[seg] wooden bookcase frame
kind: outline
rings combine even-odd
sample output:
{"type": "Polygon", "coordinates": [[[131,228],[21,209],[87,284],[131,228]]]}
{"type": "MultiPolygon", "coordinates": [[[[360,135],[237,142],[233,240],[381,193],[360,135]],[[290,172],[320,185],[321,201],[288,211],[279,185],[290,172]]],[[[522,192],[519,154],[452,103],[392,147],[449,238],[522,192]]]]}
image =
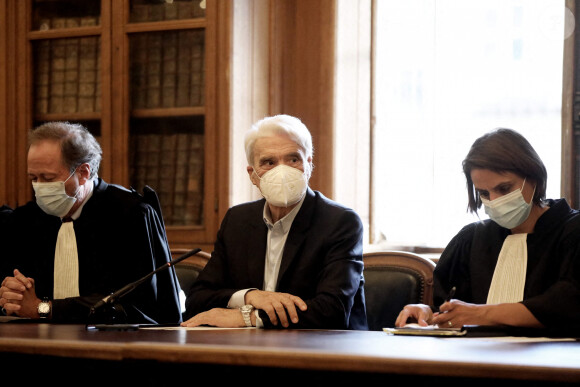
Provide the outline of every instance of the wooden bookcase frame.
{"type": "Polygon", "coordinates": [[[108,182],[130,187],[129,153],[130,118],[135,117],[158,117],[162,115],[204,115],[204,134],[203,221],[201,225],[185,226],[166,226],[171,248],[184,248],[199,247],[211,251],[219,222],[228,206],[228,175],[229,81],[226,75],[230,49],[231,2],[208,0],[205,18],[129,23],[130,0],[101,0],[101,16],[99,26],[69,28],[40,31],[32,31],[33,0],[0,0],[0,75],[7,85],[0,92],[0,111],[4,129],[0,133],[0,150],[3,154],[0,178],[5,183],[0,190],[0,204],[20,205],[33,198],[31,187],[26,175],[26,151],[27,133],[38,121],[57,120],[74,121],[100,119],[100,140],[103,151],[103,159],[99,174],[108,182]],[[172,31],[205,28],[205,103],[203,107],[179,108],[145,111],[130,111],[129,39],[132,33],[172,31]],[[52,39],[100,35],[101,53],[100,61],[101,109],[98,113],[35,114],[33,96],[33,77],[35,69],[32,52],[32,42],[44,39],[52,39]]]}

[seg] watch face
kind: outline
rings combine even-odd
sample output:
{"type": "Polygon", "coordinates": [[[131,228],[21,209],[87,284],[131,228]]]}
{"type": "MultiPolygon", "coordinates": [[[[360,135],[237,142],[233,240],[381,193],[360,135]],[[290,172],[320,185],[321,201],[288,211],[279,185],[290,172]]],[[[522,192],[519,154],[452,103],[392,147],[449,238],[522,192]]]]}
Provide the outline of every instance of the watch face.
{"type": "Polygon", "coordinates": [[[50,311],[50,304],[47,302],[41,302],[38,307],[38,310],[39,314],[48,314],[50,311]]]}

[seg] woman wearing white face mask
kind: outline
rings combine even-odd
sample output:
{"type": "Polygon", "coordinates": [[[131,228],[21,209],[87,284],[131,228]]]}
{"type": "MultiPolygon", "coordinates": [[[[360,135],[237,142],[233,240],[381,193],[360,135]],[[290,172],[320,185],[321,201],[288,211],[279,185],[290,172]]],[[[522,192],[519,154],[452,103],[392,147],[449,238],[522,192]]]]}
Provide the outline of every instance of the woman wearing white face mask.
{"type": "Polygon", "coordinates": [[[466,178],[470,212],[476,213],[482,206],[491,219],[468,224],[448,244],[435,269],[434,309],[440,309],[434,312],[427,305],[407,305],[399,315],[395,325],[402,326],[409,322],[417,322],[421,325],[435,324],[441,327],[460,327],[464,325],[501,325],[521,327],[547,328],[554,331],[580,328],[580,213],[570,208],[565,199],[549,200],[545,198],[547,174],[543,163],[533,148],[523,136],[510,129],[497,129],[476,140],[462,164],[466,178]],[[452,288],[454,297],[449,297],[452,288]]]}

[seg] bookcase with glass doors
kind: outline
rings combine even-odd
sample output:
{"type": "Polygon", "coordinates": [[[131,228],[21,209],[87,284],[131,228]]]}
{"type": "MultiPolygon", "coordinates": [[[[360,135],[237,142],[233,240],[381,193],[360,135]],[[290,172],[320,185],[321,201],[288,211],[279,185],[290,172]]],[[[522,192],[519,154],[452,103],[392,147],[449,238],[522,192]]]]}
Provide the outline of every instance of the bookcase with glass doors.
{"type": "Polygon", "coordinates": [[[16,62],[28,64],[20,69],[23,105],[29,110],[31,119],[22,121],[20,134],[46,121],[66,121],[82,123],[97,137],[103,149],[103,161],[98,174],[109,182],[133,188],[141,193],[145,184],[155,189],[159,197],[171,247],[181,248],[198,247],[210,249],[218,228],[216,160],[220,157],[216,131],[216,0],[27,0],[13,2],[18,31],[26,30],[26,34],[15,34],[16,62]]]}

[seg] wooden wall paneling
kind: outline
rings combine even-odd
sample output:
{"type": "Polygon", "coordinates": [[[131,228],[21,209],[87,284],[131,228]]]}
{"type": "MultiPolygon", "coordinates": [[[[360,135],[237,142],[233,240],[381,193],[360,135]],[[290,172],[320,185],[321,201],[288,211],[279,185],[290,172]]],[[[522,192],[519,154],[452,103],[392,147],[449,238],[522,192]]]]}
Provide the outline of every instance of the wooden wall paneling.
{"type": "MultiPolygon", "coordinates": [[[[26,164],[27,156],[27,136],[33,125],[32,90],[31,81],[32,67],[31,43],[29,39],[29,33],[31,29],[31,14],[32,14],[30,2],[19,2],[16,11],[15,46],[14,48],[15,68],[10,70],[15,77],[15,103],[14,110],[18,113],[14,120],[15,139],[14,143],[16,180],[17,204],[21,205],[32,199],[32,190],[30,182],[27,176],[27,168],[26,164]]],[[[16,0],[13,5],[16,7],[16,0]]]]}
{"type": "MultiPolygon", "coordinates": [[[[577,6],[578,0],[566,0],[565,4],[572,12],[575,16],[575,29],[573,34],[569,38],[564,41],[563,76],[562,109],[562,141],[561,186],[561,193],[562,197],[566,198],[572,208],[577,208],[580,203],[578,201],[579,196],[578,187],[578,171],[576,166],[578,162],[578,156],[575,150],[575,122],[578,122],[580,109],[575,111],[580,105],[579,91],[575,83],[576,74],[579,70],[576,46],[579,44],[580,30],[580,18],[577,11],[579,9],[577,6]]],[[[566,19],[566,23],[571,22],[566,19]]]]}
{"type": "Polygon", "coordinates": [[[231,131],[233,164],[231,201],[235,204],[261,197],[258,191],[249,185],[245,170],[238,171],[239,163],[246,164],[245,155],[241,147],[243,136],[253,122],[265,116],[280,114],[290,114],[301,118],[313,133],[315,152],[314,159],[315,169],[310,183],[313,188],[319,189],[329,196],[333,196],[332,173],[333,163],[334,55],[336,0],[327,0],[314,2],[297,0],[236,0],[234,10],[233,83],[232,127],[231,131]]]}
{"type": "MultiPolygon", "coordinates": [[[[113,81],[112,76],[120,69],[117,67],[113,68],[113,59],[117,53],[115,50],[118,49],[117,42],[113,40],[112,36],[113,32],[113,17],[112,6],[113,1],[118,7],[118,2],[113,0],[101,0],[100,35],[100,42],[101,60],[99,64],[100,68],[100,77],[99,81],[101,86],[100,121],[101,133],[100,140],[103,156],[99,170],[99,176],[109,182],[121,184],[126,182],[122,181],[123,173],[127,173],[126,169],[117,167],[126,164],[126,158],[122,159],[125,155],[126,150],[122,151],[120,149],[123,145],[122,136],[116,135],[116,128],[120,123],[115,120],[115,116],[112,110],[114,106],[120,106],[119,93],[113,95],[111,87],[113,81]],[[116,176],[113,171],[115,171],[121,176],[116,176]]],[[[114,78],[117,84],[124,84],[121,79],[114,78]]]]}
{"type": "Polygon", "coordinates": [[[330,197],[334,197],[334,182],[333,178],[334,162],[334,92],[335,24],[336,12],[334,0],[317,1],[299,0],[297,10],[296,52],[301,54],[296,64],[297,85],[301,86],[296,95],[296,111],[301,112],[305,123],[311,129],[315,146],[314,168],[312,186],[330,197]]]}
{"type": "MultiPolygon", "coordinates": [[[[111,96],[111,133],[115,133],[109,137],[112,141],[110,145],[111,153],[108,157],[111,162],[111,181],[129,188],[129,171],[128,154],[129,132],[129,117],[130,113],[129,98],[129,38],[125,30],[125,26],[129,18],[129,0],[123,0],[120,7],[112,15],[112,30],[110,51],[111,57],[110,67],[111,71],[110,77],[111,85],[115,85],[115,91],[111,96]]],[[[114,0],[108,0],[115,3],[116,7],[119,7],[118,2],[114,0]]],[[[103,59],[102,64],[106,64],[103,59]]]]}
{"type": "Polygon", "coordinates": [[[283,113],[293,115],[301,119],[312,133],[315,148],[314,159],[315,168],[310,183],[311,187],[319,190],[329,197],[333,196],[333,149],[334,57],[336,0],[309,1],[305,0],[272,1],[271,26],[271,75],[271,114],[283,113]]]}
{"type": "Polygon", "coordinates": [[[271,115],[284,113],[291,114],[288,110],[293,107],[291,101],[291,96],[295,94],[294,89],[295,84],[294,79],[295,57],[289,47],[293,40],[294,36],[296,12],[296,2],[293,0],[271,0],[270,5],[270,18],[269,22],[270,32],[270,40],[269,45],[270,49],[269,58],[270,65],[269,94],[269,110],[271,115]]]}
{"type": "MultiPolygon", "coordinates": [[[[214,214],[210,219],[206,219],[206,240],[214,241],[220,223],[230,205],[229,199],[231,162],[230,153],[230,139],[232,95],[231,91],[232,51],[233,0],[217,0],[216,16],[211,14],[211,8],[207,9],[210,14],[206,17],[214,22],[208,23],[207,33],[215,35],[214,44],[209,46],[208,58],[215,58],[216,71],[209,71],[205,73],[215,78],[207,83],[215,82],[216,88],[206,88],[208,94],[212,99],[214,106],[208,106],[206,117],[206,128],[216,129],[210,133],[206,130],[206,144],[211,147],[212,152],[207,152],[206,156],[206,168],[211,168],[205,173],[209,180],[209,189],[206,189],[206,206],[212,205],[213,212],[205,211],[214,214]],[[212,51],[212,46],[218,51],[214,55],[212,51]],[[213,89],[217,92],[216,96],[211,95],[213,89]],[[213,195],[214,203],[208,202],[213,195]],[[214,123],[208,126],[208,121],[214,123]],[[211,155],[211,159],[207,159],[211,155]]],[[[208,66],[212,63],[208,62],[208,66]]]]}
{"type": "Polygon", "coordinates": [[[12,174],[9,175],[9,167],[11,156],[9,153],[11,148],[9,145],[10,123],[9,110],[7,107],[11,90],[10,89],[8,73],[8,66],[7,62],[9,58],[8,49],[8,5],[7,0],[0,0],[0,85],[4,85],[0,89],[0,205],[5,204],[11,204],[9,196],[11,191],[9,188],[12,184],[12,174]]]}

